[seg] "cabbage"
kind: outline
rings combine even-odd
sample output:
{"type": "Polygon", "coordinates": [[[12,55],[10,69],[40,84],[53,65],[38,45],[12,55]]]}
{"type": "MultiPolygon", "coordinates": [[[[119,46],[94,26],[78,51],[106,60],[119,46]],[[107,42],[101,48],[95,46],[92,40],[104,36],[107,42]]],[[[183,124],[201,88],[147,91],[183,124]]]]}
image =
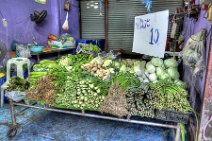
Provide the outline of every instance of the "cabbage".
{"type": "Polygon", "coordinates": [[[169,75],[165,73],[166,74],[164,74],[161,76],[159,76],[159,79],[164,80],[169,79],[169,75]]]}
{"type": "Polygon", "coordinates": [[[178,62],[173,58],[169,59],[166,59],[164,62],[164,63],[167,68],[172,67],[177,67],[178,66],[178,62]]]}
{"type": "Polygon", "coordinates": [[[149,75],[149,79],[152,83],[153,82],[157,80],[157,77],[155,73],[153,73],[149,75]]]}
{"type": "Polygon", "coordinates": [[[163,65],[163,60],[159,58],[153,58],[152,57],[151,62],[154,66],[159,67],[163,65]]]}
{"type": "Polygon", "coordinates": [[[164,69],[161,67],[157,67],[156,70],[156,75],[159,77],[165,74],[166,73],[164,69]]]}
{"type": "Polygon", "coordinates": [[[178,68],[171,67],[167,69],[168,75],[173,79],[175,79],[173,80],[179,79],[180,75],[177,69],[178,68]]]}
{"type": "Polygon", "coordinates": [[[151,65],[151,62],[148,62],[146,65],[146,70],[150,73],[154,73],[155,71],[155,67],[152,63],[151,65]]]}

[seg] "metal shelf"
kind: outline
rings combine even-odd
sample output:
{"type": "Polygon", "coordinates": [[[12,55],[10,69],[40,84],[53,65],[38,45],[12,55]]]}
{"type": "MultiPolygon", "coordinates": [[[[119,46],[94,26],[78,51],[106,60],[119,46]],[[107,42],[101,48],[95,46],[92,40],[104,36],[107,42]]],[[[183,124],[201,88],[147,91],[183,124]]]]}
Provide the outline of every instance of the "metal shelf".
{"type": "Polygon", "coordinates": [[[80,116],[84,116],[86,117],[103,119],[116,121],[129,123],[140,124],[157,127],[167,128],[174,129],[176,130],[175,141],[179,141],[180,139],[180,125],[177,123],[174,124],[170,122],[166,122],[162,123],[158,121],[149,121],[141,120],[131,119],[131,117],[123,118],[119,118],[102,114],[97,112],[96,113],[94,112],[77,111],[69,110],[59,109],[52,107],[43,106],[35,104],[37,105],[32,105],[21,103],[17,103],[10,100],[10,108],[12,121],[12,125],[9,130],[8,133],[8,137],[10,137],[10,138],[15,136],[20,127],[20,124],[17,123],[16,120],[15,106],[22,106],[28,108],[40,109],[43,110],[56,112],[68,114],[80,116]]]}
{"type": "Polygon", "coordinates": [[[174,52],[166,51],[165,53],[171,56],[179,56],[180,54],[180,52],[174,52]]]}

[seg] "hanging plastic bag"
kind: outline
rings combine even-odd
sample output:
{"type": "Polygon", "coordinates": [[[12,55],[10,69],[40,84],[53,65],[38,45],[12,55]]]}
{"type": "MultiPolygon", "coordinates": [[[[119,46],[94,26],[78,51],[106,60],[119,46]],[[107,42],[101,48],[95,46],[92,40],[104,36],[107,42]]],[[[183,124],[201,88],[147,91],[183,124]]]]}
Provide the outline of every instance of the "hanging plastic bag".
{"type": "Polygon", "coordinates": [[[66,19],[62,27],[64,29],[62,30],[68,31],[69,27],[68,20],[68,13],[67,11],[66,19]]]}
{"type": "Polygon", "coordinates": [[[148,11],[149,13],[152,6],[152,0],[141,0],[142,3],[145,4],[145,8],[147,9],[147,13],[148,11]]]}
{"type": "Polygon", "coordinates": [[[192,68],[193,74],[195,76],[201,76],[202,73],[206,66],[205,63],[204,59],[205,49],[205,37],[206,31],[204,30],[199,31],[201,32],[196,33],[196,34],[191,36],[188,40],[182,52],[181,51],[181,56],[183,60],[184,64],[192,68]]]}
{"type": "Polygon", "coordinates": [[[31,52],[28,46],[29,45],[19,44],[18,44],[16,48],[16,57],[20,57],[29,58],[31,57],[31,52]]]}

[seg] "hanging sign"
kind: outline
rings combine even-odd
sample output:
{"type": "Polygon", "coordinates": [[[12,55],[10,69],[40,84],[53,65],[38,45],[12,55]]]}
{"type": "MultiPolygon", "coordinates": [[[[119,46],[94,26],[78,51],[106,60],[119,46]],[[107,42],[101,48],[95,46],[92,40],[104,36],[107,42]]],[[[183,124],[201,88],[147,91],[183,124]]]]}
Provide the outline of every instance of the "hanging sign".
{"type": "Polygon", "coordinates": [[[132,51],[134,52],[148,55],[163,58],[164,56],[166,43],[167,37],[168,28],[169,16],[169,10],[164,10],[166,11],[162,11],[145,15],[135,17],[134,36],[133,49],[132,51]]]}

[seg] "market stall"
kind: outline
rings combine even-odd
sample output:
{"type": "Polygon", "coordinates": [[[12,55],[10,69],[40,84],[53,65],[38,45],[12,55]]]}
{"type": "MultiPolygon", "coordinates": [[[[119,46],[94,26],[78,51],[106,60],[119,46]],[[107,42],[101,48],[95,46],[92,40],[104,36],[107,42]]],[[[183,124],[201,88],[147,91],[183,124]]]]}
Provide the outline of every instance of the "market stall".
{"type": "Polygon", "coordinates": [[[8,133],[8,136],[14,136],[18,129],[18,124],[16,121],[14,110],[14,105],[23,106],[27,107],[71,114],[126,122],[143,124],[168,128],[172,128],[178,130],[176,134],[176,140],[179,140],[180,123],[188,124],[189,115],[193,112],[188,100],[188,93],[186,90],[186,84],[180,80],[180,75],[178,71],[178,62],[173,56],[164,60],[157,58],[130,59],[122,58],[114,53],[107,53],[96,56],[99,51],[98,46],[83,46],[81,52],[75,55],[70,54],[62,57],[55,61],[49,60],[42,60],[40,63],[33,66],[34,71],[29,73],[29,82],[21,79],[17,77],[13,77],[10,81],[7,91],[13,100],[10,101],[10,106],[14,125],[8,133]],[[26,91],[24,95],[21,92],[18,98],[19,93],[13,94],[15,91],[26,91]],[[22,96],[25,101],[18,100],[22,96]]]}
{"type": "MultiPolygon", "coordinates": [[[[211,27],[207,19],[205,19],[205,14],[208,14],[210,20],[209,4],[199,11],[198,7],[194,1],[184,1],[185,10],[176,8],[176,12],[171,14],[169,10],[158,11],[150,13],[151,9],[152,1],[142,1],[146,6],[148,14],[140,15],[134,15],[132,21],[134,25],[133,35],[134,39],[129,38],[125,41],[124,33],[121,40],[122,46],[117,42],[117,38],[114,34],[121,32],[117,26],[113,25],[116,20],[108,10],[115,4],[119,4],[119,2],[112,2],[109,0],[102,1],[98,2],[101,19],[104,17],[104,22],[96,24],[98,26],[104,23],[104,43],[100,44],[100,39],[90,40],[75,40],[71,34],[61,33],[61,36],[52,35],[48,35],[48,45],[44,46],[40,46],[34,39],[33,34],[33,44],[24,44],[14,43],[12,47],[17,58],[7,60],[7,62],[2,60],[7,57],[5,47],[4,48],[4,56],[1,60],[6,67],[6,72],[7,80],[4,73],[0,73],[0,84],[7,81],[1,88],[1,104],[3,108],[4,94],[9,100],[12,123],[7,135],[11,138],[21,131],[21,125],[17,123],[15,110],[16,106],[20,106],[24,107],[88,117],[104,119],[174,129],[175,131],[175,141],[183,141],[187,138],[197,141],[198,137],[199,122],[202,102],[206,101],[204,94],[206,74],[208,66],[209,51],[210,47],[211,27]],[[126,49],[125,42],[130,43],[130,52],[126,49]],[[11,70],[17,70],[17,76],[12,75],[11,70]],[[51,59],[50,53],[55,53],[59,53],[51,59]],[[36,56],[37,61],[33,61],[33,56],[36,56]],[[62,50],[67,55],[61,55],[62,50]],[[46,56],[41,60],[40,55],[46,56]],[[201,24],[204,19],[206,24],[201,24]],[[115,48],[118,43],[119,49],[115,48]],[[109,29],[110,24],[113,28],[109,29]],[[73,51],[70,53],[65,51],[73,51]],[[194,27],[191,31],[191,26],[194,27]]],[[[59,22],[64,32],[72,33],[68,21],[70,14],[70,1],[65,1],[64,8],[65,21],[59,22]]],[[[47,12],[43,11],[40,13],[35,11],[31,16],[31,20],[37,24],[45,20],[47,12]],[[41,17],[40,21],[36,21],[36,15],[41,17]]],[[[89,37],[91,33],[83,24],[91,22],[89,18],[81,22],[82,30],[86,37],[89,37]]],[[[88,3],[82,2],[82,7],[86,5],[88,8],[79,10],[86,12],[81,17],[86,17],[91,5],[96,9],[93,2],[88,3]]],[[[99,35],[101,31],[92,31],[92,34],[99,35]]],[[[137,4],[137,1],[132,1],[132,7],[137,4]]],[[[123,6],[128,5],[123,1],[123,6]]],[[[128,37],[131,31],[125,35],[128,37]]],[[[128,31],[128,25],[125,25],[128,31]]],[[[209,93],[207,88],[205,92],[209,93]]]]}

